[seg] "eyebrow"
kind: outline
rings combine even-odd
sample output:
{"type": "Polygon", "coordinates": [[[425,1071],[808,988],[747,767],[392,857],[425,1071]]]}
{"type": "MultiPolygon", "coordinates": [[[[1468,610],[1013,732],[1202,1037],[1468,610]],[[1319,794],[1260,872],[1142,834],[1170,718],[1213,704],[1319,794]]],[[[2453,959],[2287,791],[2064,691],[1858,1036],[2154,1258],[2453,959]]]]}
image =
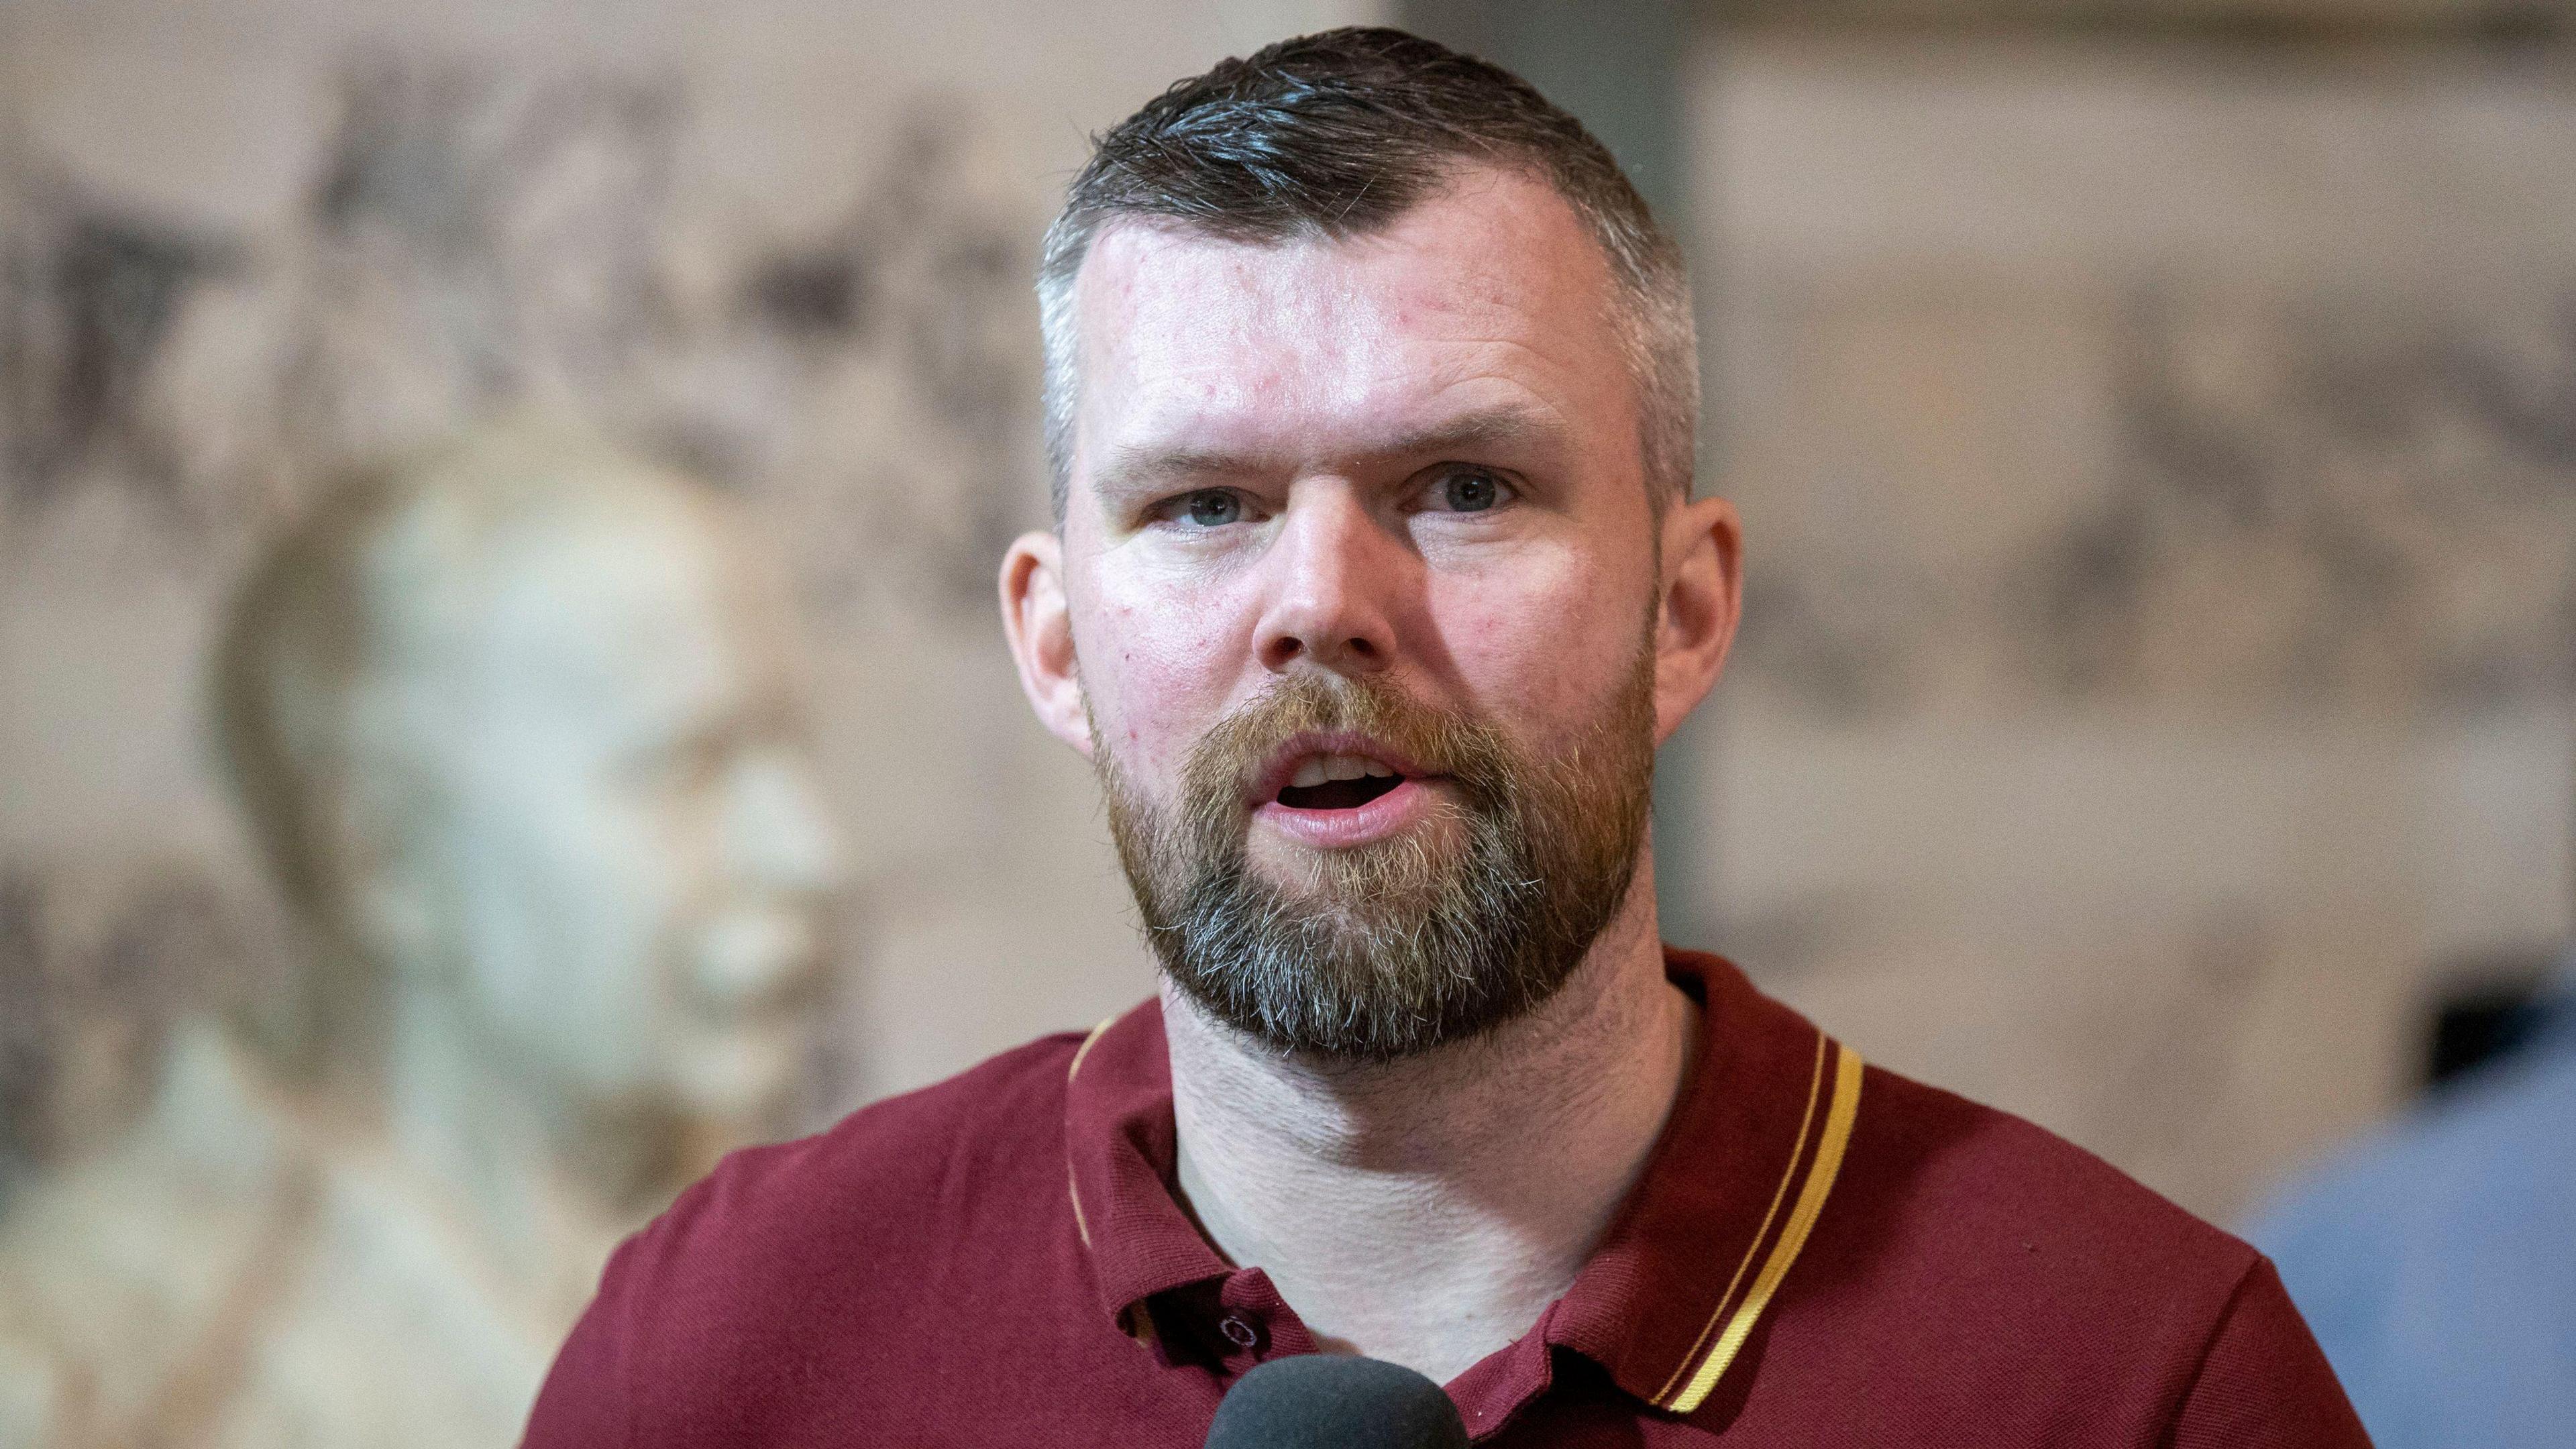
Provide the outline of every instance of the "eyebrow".
{"type": "Polygon", "coordinates": [[[1566,428],[1556,420],[1522,406],[1506,405],[1464,414],[1433,427],[1403,436],[1378,451],[1383,456],[1419,456],[1506,445],[1559,445],[1565,440],[1566,428]]]}
{"type": "MultiPolygon", "coordinates": [[[[1360,455],[1372,458],[1429,457],[1507,445],[1561,446],[1567,431],[1562,424],[1523,406],[1507,405],[1471,412],[1367,446],[1360,455]]],[[[1195,479],[1260,472],[1277,467],[1278,459],[1219,450],[1125,446],[1113,449],[1094,486],[1104,495],[1128,495],[1195,479]]]]}

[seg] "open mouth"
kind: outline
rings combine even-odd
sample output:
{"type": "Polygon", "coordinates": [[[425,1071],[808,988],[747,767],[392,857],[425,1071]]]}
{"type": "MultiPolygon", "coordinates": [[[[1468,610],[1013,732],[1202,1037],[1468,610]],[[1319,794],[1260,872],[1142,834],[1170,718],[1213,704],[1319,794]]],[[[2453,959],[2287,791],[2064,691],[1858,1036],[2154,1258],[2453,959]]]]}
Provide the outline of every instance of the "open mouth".
{"type": "Polygon", "coordinates": [[[1358,809],[1403,785],[1406,776],[1384,762],[1357,753],[1312,754],[1301,761],[1290,781],[1279,789],[1274,799],[1281,805],[1293,809],[1321,811],[1358,809]]]}

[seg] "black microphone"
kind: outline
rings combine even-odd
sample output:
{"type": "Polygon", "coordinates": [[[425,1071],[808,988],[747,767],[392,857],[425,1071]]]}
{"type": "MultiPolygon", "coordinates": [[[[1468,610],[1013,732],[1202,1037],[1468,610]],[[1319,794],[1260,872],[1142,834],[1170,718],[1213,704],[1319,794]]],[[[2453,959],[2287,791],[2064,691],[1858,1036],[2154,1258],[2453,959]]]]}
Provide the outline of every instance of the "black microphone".
{"type": "Polygon", "coordinates": [[[1467,1449],[1469,1437],[1460,1414],[1441,1386],[1409,1368],[1371,1358],[1308,1354],[1272,1360],[1248,1371],[1222,1399],[1205,1441],[1206,1449],[1467,1449]]]}

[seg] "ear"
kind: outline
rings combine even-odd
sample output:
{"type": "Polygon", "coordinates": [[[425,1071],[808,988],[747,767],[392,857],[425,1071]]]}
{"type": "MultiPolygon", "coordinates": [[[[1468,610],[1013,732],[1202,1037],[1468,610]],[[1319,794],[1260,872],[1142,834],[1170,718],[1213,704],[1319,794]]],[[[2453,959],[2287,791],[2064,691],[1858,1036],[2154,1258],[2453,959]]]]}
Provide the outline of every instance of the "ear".
{"type": "Polygon", "coordinates": [[[1060,540],[1053,532],[1031,532],[1014,541],[1003,560],[999,583],[1003,622],[1023,688],[1041,724],[1087,758],[1092,751],[1092,736],[1070,623],[1060,540]]]}
{"type": "Polygon", "coordinates": [[[336,771],[312,784],[307,819],[318,923],[357,955],[381,969],[425,963],[435,955],[438,913],[419,865],[417,841],[408,835],[425,816],[420,793],[398,768],[380,762],[362,785],[359,771],[336,771]]]}
{"type": "Polygon", "coordinates": [[[1741,526],[1731,502],[1713,497],[1675,503],[1666,510],[1662,530],[1662,592],[1656,628],[1656,738],[1659,743],[1670,736],[1715,683],[1722,670],[1741,614],[1741,526]]]}

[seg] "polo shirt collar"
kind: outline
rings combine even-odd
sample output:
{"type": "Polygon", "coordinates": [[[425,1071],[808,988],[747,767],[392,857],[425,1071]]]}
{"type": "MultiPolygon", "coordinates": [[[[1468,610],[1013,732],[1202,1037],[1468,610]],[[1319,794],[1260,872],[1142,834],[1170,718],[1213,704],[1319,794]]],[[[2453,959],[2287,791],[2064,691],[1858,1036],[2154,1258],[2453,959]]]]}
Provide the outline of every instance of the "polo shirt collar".
{"type": "MultiPolygon", "coordinates": [[[[1733,965],[1713,956],[1666,948],[1667,976],[1702,1003],[1702,1036],[1694,1067],[1636,1187],[1574,1282],[1525,1339],[1463,1374],[1453,1391],[1490,1378],[1519,1381],[1522,1399],[1545,1386],[1545,1346],[1566,1348],[1596,1362],[1624,1392],[1656,1407],[1687,1415],[1708,1397],[1778,1290],[1830,1194],[1858,1110],[1861,1060],[1787,1008],[1758,994],[1733,965]]],[[[1096,1029],[1071,1060],[1067,1098],[1069,1184],[1077,1228],[1089,1255],[1105,1314],[1140,1341],[1153,1337],[1152,1299],[1234,1273],[1179,1204],[1173,1184],[1176,1144],[1167,1048],[1158,1001],[1150,1001],[1096,1029]]]]}
{"type": "Polygon", "coordinates": [[[1066,1126],[1070,1193],[1077,1232],[1088,1254],[1104,1309],[1122,1330],[1141,1339],[1153,1332],[1147,1301],[1171,1290],[1229,1275],[1233,1271],[1178,1202],[1176,1183],[1176,1132],[1167,1044],[1159,1000],[1150,999],[1121,1016],[1100,1024],[1078,1048],[1068,1067],[1066,1126]]]}

